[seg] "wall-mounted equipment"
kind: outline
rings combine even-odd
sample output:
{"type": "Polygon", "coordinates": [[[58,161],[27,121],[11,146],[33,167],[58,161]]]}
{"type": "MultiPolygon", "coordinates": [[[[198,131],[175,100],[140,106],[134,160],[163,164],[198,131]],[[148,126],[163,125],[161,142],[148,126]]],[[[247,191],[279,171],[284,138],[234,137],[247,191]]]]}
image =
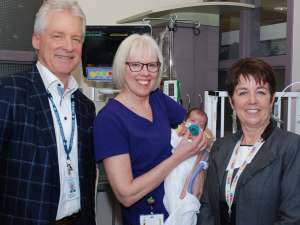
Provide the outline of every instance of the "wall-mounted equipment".
{"type": "Polygon", "coordinates": [[[174,100],[178,102],[181,100],[180,91],[180,84],[178,80],[165,80],[163,84],[163,92],[174,100]]]}
{"type": "Polygon", "coordinates": [[[102,82],[112,82],[112,64],[114,56],[120,43],[128,36],[132,34],[137,33],[141,34],[146,33],[151,34],[151,26],[143,24],[141,25],[112,25],[86,26],[86,32],[85,39],[83,47],[82,58],[83,75],[89,80],[97,81],[102,82]]]}

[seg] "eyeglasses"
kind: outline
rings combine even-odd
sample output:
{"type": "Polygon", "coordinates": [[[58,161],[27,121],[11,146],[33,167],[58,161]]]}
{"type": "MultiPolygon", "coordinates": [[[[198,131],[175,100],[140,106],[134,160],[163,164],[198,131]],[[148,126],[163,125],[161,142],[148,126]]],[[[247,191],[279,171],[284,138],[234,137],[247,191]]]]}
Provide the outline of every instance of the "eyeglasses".
{"type": "Polygon", "coordinates": [[[139,72],[144,68],[142,67],[146,66],[148,72],[154,73],[159,71],[160,67],[160,62],[141,63],[139,62],[126,62],[126,65],[128,65],[131,72],[139,72]]]}

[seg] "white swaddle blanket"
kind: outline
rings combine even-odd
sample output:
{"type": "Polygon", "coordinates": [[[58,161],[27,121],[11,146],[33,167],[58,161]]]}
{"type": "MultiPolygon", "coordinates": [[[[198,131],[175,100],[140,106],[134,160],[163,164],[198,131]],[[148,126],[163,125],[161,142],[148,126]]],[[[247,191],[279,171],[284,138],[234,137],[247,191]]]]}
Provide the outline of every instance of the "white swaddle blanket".
{"type": "MultiPolygon", "coordinates": [[[[196,225],[197,221],[197,214],[200,208],[200,203],[198,198],[188,192],[185,197],[181,200],[179,197],[184,185],[185,181],[192,169],[196,160],[197,156],[194,156],[184,161],[175,168],[171,172],[166,178],[164,182],[165,195],[163,201],[165,207],[169,214],[169,216],[163,225],[196,225]]],[[[177,135],[176,130],[171,130],[171,144],[173,148],[172,153],[175,148],[182,138],[177,135]]]]}

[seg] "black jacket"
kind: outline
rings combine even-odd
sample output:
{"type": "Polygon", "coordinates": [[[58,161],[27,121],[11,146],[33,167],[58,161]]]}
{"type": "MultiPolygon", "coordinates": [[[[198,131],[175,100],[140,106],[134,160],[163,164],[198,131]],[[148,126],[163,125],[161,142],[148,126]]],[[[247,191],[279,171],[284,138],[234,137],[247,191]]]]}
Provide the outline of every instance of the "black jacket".
{"type": "MultiPolygon", "coordinates": [[[[300,224],[300,138],[298,135],[284,131],[276,127],[276,124],[272,123],[270,134],[261,148],[252,161],[245,169],[238,182],[235,194],[236,208],[236,225],[296,225],[300,224]]],[[[241,134],[237,133],[218,140],[214,143],[211,153],[209,163],[209,167],[205,183],[204,194],[201,200],[202,206],[201,206],[198,224],[205,225],[220,225],[220,210],[219,212],[220,194],[225,194],[224,190],[220,190],[220,186],[222,182],[225,171],[236,143],[240,138],[241,134]]]]}
{"type": "MultiPolygon", "coordinates": [[[[46,90],[36,66],[33,66],[31,71],[6,77],[0,79],[0,225],[48,225],[55,220],[57,211],[60,189],[59,172],[55,134],[52,116],[46,90]]],[[[78,147],[79,173],[81,200],[81,212],[82,224],[86,225],[95,224],[94,200],[95,186],[95,164],[93,154],[92,131],[92,126],[95,115],[95,109],[93,103],[79,91],[75,91],[75,105],[78,133],[78,147]]]]}

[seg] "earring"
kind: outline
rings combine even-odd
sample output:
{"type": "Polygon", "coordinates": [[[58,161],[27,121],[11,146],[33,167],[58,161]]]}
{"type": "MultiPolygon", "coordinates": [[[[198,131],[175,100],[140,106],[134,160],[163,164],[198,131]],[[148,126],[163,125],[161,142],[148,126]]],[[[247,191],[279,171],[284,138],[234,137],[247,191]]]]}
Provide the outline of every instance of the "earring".
{"type": "Polygon", "coordinates": [[[232,117],[232,130],[234,134],[237,130],[237,119],[236,112],[233,108],[232,117]]]}

